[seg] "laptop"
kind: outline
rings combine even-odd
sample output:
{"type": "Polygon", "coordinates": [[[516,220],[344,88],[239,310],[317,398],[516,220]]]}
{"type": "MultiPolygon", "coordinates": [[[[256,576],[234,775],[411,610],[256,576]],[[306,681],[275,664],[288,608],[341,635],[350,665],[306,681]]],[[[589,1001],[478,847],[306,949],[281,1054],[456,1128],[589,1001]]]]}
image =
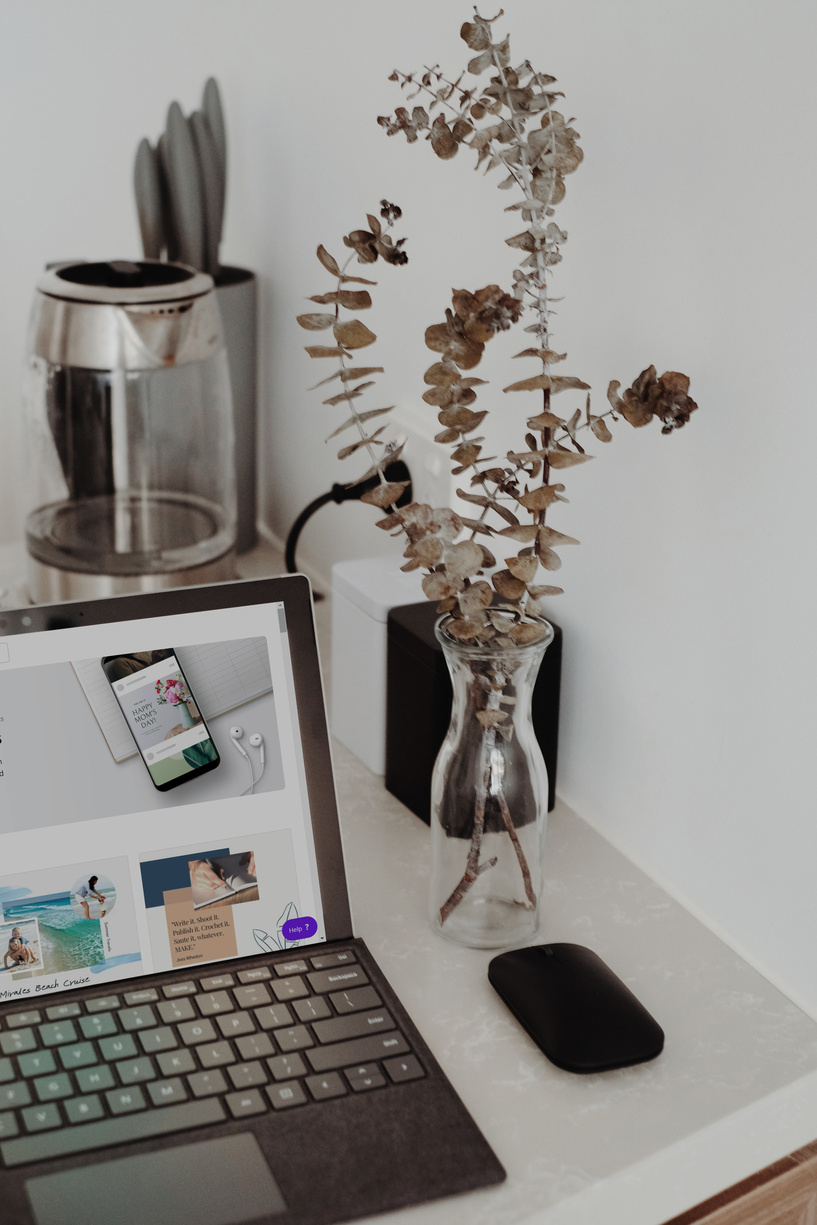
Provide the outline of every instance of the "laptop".
{"type": "Polygon", "coordinates": [[[367,949],[352,929],[309,585],[303,576],[290,576],[0,613],[0,1185],[4,1219],[19,1225],[70,1225],[99,1217],[123,1225],[238,1225],[243,1222],[324,1223],[345,1221],[499,1183],[506,1174],[367,949]]]}

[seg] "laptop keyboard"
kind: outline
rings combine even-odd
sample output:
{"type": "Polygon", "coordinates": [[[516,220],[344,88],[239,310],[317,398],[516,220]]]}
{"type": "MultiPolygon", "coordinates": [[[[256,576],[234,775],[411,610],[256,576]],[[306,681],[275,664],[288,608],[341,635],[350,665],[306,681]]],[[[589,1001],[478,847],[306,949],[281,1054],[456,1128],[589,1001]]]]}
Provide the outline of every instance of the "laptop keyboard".
{"type": "Polygon", "coordinates": [[[0,1025],[0,1156],[5,1166],[15,1166],[269,1112],[283,1112],[345,1096],[383,1090],[426,1074],[351,949],[253,964],[231,972],[156,983],[115,994],[6,1013],[0,1025]]]}

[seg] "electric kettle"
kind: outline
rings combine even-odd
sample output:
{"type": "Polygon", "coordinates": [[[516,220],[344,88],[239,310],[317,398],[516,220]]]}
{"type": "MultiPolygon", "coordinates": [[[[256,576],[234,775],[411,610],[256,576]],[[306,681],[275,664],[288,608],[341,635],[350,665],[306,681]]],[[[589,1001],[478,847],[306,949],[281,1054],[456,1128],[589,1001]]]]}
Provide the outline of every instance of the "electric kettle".
{"type": "Polygon", "coordinates": [[[30,502],[26,525],[30,598],[45,603],[227,580],[235,576],[236,504],[232,402],[222,324],[211,277],[181,264],[148,260],[65,264],[53,267],[38,282],[31,320],[24,390],[30,502]]]}

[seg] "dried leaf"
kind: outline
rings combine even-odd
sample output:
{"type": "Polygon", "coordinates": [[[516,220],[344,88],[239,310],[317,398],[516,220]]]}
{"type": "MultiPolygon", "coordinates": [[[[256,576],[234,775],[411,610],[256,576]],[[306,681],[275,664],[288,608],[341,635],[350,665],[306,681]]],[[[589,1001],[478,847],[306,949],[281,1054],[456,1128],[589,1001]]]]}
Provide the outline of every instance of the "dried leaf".
{"type": "Polygon", "coordinates": [[[544,412],[526,420],[528,427],[539,430],[550,429],[564,425],[564,420],[550,412],[544,412]]]}
{"type": "Polygon", "coordinates": [[[334,275],[341,276],[341,270],[335,258],[327,252],[323,245],[319,245],[317,249],[317,257],[325,269],[334,275]]]}
{"type": "Polygon", "coordinates": [[[355,291],[342,289],[319,295],[312,296],[309,300],[322,304],[340,305],[348,309],[365,309],[371,307],[372,303],[371,296],[367,290],[355,291]]]}
{"type": "Polygon", "coordinates": [[[528,645],[533,643],[539,641],[547,635],[548,631],[546,626],[536,624],[528,622],[520,622],[512,627],[509,634],[514,643],[518,645],[528,645]]]}
{"type": "Polygon", "coordinates": [[[590,427],[591,431],[598,440],[604,443],[612,442],[612,434],[603,418],[593,418],[590,423],[590,427]]]}
{"type": "Polygon", "coordinates": [[[371,344],[377,339],[376,335],[359,320],[352,320],[334,323],[334,318],[330,316],[334,325],[334,334],[337,341],[346,348],[353,349],[361,348],[371,344]]]}
{"type": "Polygon", "coordinates": [[[472,617],[491,605],[493,594],[491,587],[485,580],[480,580],[469,585],[459,596],[459,606],[466,619],[472,617]]]}
{"type": "Polygon", "coordinates": [[[364,390],[374,385],[372,381],[359,384],[356,388],[347,388],[341,393],[327,399],[322,402],[325,405],[333,407],[340,403],[347,402],[359,397],[364,390]]]}
{"type": "Polygon", "coordinates": [[[528,510],[535,511],[546,509],[557,499],[557,488],[562,490],[563,486],[542,485],[517,497],[517,501],[528,510]]]}
{"type": "Polygon", "coordinates": [[[480,495],[470,494],[466,491],[458,488],[456,491],[458,497],[466,501],[491,509],[507,522],[511,524],[515,524],[519,521],[514,514],[506,507],[497,501],[485,495],[480,495]]]}
{"type": "Polygon", "coordinates": [[[462,25],[460,32],[460,36],[472,50],[481,51],[490,46],[490,27],[484,19],[478,17],[476,23],[467,22],[462,25]]]}
{"type": "Polygon", "coordinates": [[[526,590],[525,582],[514,577],[508,569],[498,571],[492,576],[491,580],[496,591],[504,598],[516,601],[520,599],[526,590]]]}
{"type": "Polygon", "coordinates": [[[341,278],[341,283],[355,283],[370,286],[376,286],[377,282],[357,276],[349,275],[344,274],[341,278]]]}
{"type": "Polygon", "coordinates": [[[439,536],[433,535],[428,535],[410,545],[407,554],[412,556],[426,568],[431,569],[443,559],[444,545],[439,536]]]}
{"type": "Polygon", "coordinates": [[[360,501],[383,508],[395,504],[411,482],[405,481],[403,482],[388,482],[381,484],[361,495],[360,501]]]}
{"type": "Polygon", "coordinates": [[[476,718],[485,729],[489,730],[496,727],[496,725],[507,720],[509,716],[507,712],[495,709],[480,710],[476,712],[476,718]]]}
{"type": "Polygon", "coordinates": [[[551,388],[552,381],[550,376],[545,374],[540,374],[514,383],[504,388],[503,392],[522,391],[547,390],[551,388]]]}
{"type": "Polygon", "coordinates": [[[540,529],[537,524],[519,524],[521,525],[507,527],[500,530],[498,534],[504,537],[509,537],[524,544],[530,543],[535,540],[540,529]]]}
{"type": "Polygon", "coordinates": [[[483,51],[477,56],[470,60],[467,66],[467,71],[472,75],[480,75],[492,64],[492,56],[490,47],[483,51]]]}
{"type": "Polygon", "coordinates": [[[344,349],[339,347],[321,346],[305,346],[305,350],[312,358],[337,357],[347,356],[344,349]]]}
{"type": "Polygon", "coordinates": [[[560,354],[550,349],[540,348],[528,348],[513,356],[515,357],[535,357],[541,359],[544,364],[552,364],[566,359],[568,353],[560,354]]]}
{"type": "Polygon", "coordinates": [[[550,467],[559,470],[585,463],[594,457],[565,450],[554,450],[549,453],[548,460],[550,467]]]}
{"type": "MultiPolygon", "coordinates": [[[[494,554],[485,546],[480,543],[479,546],[482,553],[482,564],[483,568],[490,569],[496,566],[497,563],[494,554]]],[[[486,534],[491,534],[489,529],[486,528],[484,524],[481,524],[474,530],[486,532],[486,534]]]]}
{"type": "Polygon", "coordinates": [[[424,382],[429,385],[442,386],[452,386],[460,381],[460,371],[453,362],[445,360],[440,362],[433,363],[426,371],[424,375],[424,382]]]}
{"type": "Polygon", "coordinates": [[[335,315],[327,313],[308,313],[297,316],[297,321],[303,329],[316,331],[325,330],[333,326],[335,322],[335,315]]]}
{"type": "Polygon", "coordinates": [[[476,542],[465,540],[451,546],[446,552],[445,561],[446,572],[452,577],[465,578],[474,574],[482,568],[482,551],[476,542]]]}
{"type": "Polygon", "coordinates": [[[354,442],[342,448],[338,451],[337,458],[342,460],[354,453],[363,446],[369,444],[383,445],[383,441],[377,437],[387,426],[381,426],[375,433],[364,438],[359,438],[354,442]]]}
{"type": "Polygon", "coordinates": [[[357,414],[345,420],[342,425],[332,432],[325,441],[327,442],[358,422],[364,422],[374,417],[391,411],[394,406],[387,406],[357,414]]]}
{"type": "Polygon", "coordinates": [[[452,579],[440,570],[424,576],[422,586],[424,593],[429,600],[442,600],[457,595],[463,586],[463,581],[459,579],[452,579]]]}
{"type": "Polygon", "coordinates": [[[551,380],[551,390],[555,393],[570,389],[583,390],[590,390],[590,385],[573,376],[553,376],[551,380]]]}
{"type": "Polygon", "coordinates": [[[539,542],[543,548],[547,548],[557,545],[559,546],[572,544],[577,545],[580,543],[576,538],[562,533],[548,526],[542,526],[537,529],[539,542]]]}
{"type": "Polygon", "coordinates": [[[529,596],[534,599],[538,600],[552,595],[563,594],[563,588],[547,585],[537,585],[529,587],[529,596]]]}
{"type": "Polygon", "coordinates": [[[538,568],[538,559],[534,556],[518,556],[505,559],[506,565],[512,576],[521,581],[526,585],[534,578],[538,568]]]}

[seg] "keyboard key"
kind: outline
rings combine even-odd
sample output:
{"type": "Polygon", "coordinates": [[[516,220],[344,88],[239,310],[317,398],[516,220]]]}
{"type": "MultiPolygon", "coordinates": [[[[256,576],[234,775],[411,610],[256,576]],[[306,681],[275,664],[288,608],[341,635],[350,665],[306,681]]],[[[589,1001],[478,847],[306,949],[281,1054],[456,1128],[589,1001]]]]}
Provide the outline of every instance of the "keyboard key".
{"type": "Polygon", "coordinates": [[[139,1033],[139,1040],[145,1053],[155,1053],[175,1049],[178,1045],[176,1035],[171,1028],[164,1026],[139,1033]]]}
{"type": "Polygon", "coordinates": [[[234,1004],[229,994],[225,991],[218,991],[213,993],[197,997],[198,1006],[202,1016],[207,1017],[220,1013],[226,1013],[234,1010],[234,1004]]]}
{"type": "Polygon", "coordinates": [[[306,1078],[306,1084],[312,1096],[316,1101],[320,1101],[345,1095],[348,1090],[337,1072],[331,1072],[323,1076],[310,1076],[306,1078]]]}
{"type": "Polygon", "coordinates": [[[377,1007],[383,1003],[373,987],[368,986],[341,992],[332,993],[329,997],[336,1011],[342,1014],[377,1007]]]}
{"type": "Polygon", "coordinates": [[[111,1011],[119,1008],[120,1002],[119,997],[115,995],[108,996],[89,999],[85,1001],[85,1009],[88,1014],[111,1011]]]}
{"type": "Polygon", "coordinates": [[[124,1003],[129,1006],[134,1007],[144,1004],[156,1002],[159,998],[157,990],[153,988],[146,988],[134,991],[125,994],[124,999],[124,1003]]]}
{"type": "Polygon", "coordinates": [[[232,1066],[228,1070],[228,1075],[235,1089],[240,1090],[266,1084],[268,1080],[265,1070],[259,1061],[253,1061],[232,1066]]]}
{"type": "Polygon", "coordinates": [[[22,1119],[27,1132],[33,1133],[61,1126],[62,1122],[58,1107],[53,1102],[40,1106],[32,1106],[22,1111],[22,1119]]]}
{"type": "Polygon", "coordinates": [[[145,1056],[137,1059],[123,1061],[116,1064],[116,1069],[122,1084],[126,1086],[155,1079],[157,1074],[151,1059],[145,1056]]]}
{"type": "Polygon", "coordinates": [[[267,1034],[253,1034],[245,1037],[241,1037],[236,1040],[236,1046],[241,1058],[248,1061],[257,1058],[265,1057],[273,1054],[275,1049],[272,1042],[267,1034]]]}
{"type": "Polygon", "coordinates": [[[309,997],[311,998],[294,1001],[293,1007],[300,1021],[305,1022],[310,1022],[330,1017],[331,1011],[324,997],[309,997]]]}
{"type": "Polygon", "coordinates": [[[48,1047],[76,1042],[78,1036],[72,1020],[66,1020],[40,1026],[39,1031],[40,1037],[44,1046],[48,1047]]]}
{"type": "Polygon", "coordinates": [[[284,1052],[290,1052],[312,1046],[313,1041],[306,1026],[300,1025],[285,1029],[277,1030],[275,1035],[279,1048],[284,1052]]]}
{"type": "MultiPolygon", "coordinates": [[[[20,1074],[24,1077],[32,1077],[46,1075],[58,1071],[54,1054],[50,1051],[37,1051],[19,1056],[18,1063],[20,1074]]],[[[12,1076],[3,1076],[0,1067],[0,1081],[12,1079],[12,1076]]],[[[10,1065],[10,1059],[6,1061],[10,1065]]]]}
{"type": "Polygon", "coordinates": [[[282,1055],[267,1059],[267,1066],[276,1081],[287,1080],[306,1075],[308,1070],[299,1054],[295,1053],[290,1055],[282,1055]]]}
{"type": "Polygon", "coordinates": [[[395,1024],[389,1012],[385,1008],[376,1011],[355,1013],[349,1015],[316,1022],[313,1026],[313,1030],[319,1042],[326,1043],[358,1037],[370,1033],[394,1029],[395,1024]]]}
{"type": "Polygon", "coordinates": [[[352,1040],[319,1047],[307,1051],[307,1057],[315,1072],[321,1072],[344,1067],[357,1063],[365,1063],[408,1052],[409,1048],[407,1041],[400,1033],[376,1034],[352,1040]]]}
{"type": "Polygon", "coordinates": [[[155,1014],[150,1004],[121,1010],[117,1015],[124,1031],[131,1031],[142,1028],[148,1028],[157,1024],[155,1014]]]}
{"type": "Polygon", "coordinates": [[[26,1106],[31,1103],[31,1094],[28,1085],[24,1082],[17,1081],[0,1087],[0,1111],[11,1108],[26,1106]]]}
{"type": "Polygon", "coordinates": [[[295,960],[276,964],[274,968],[277,976],[282,977],[286,977],[307,972],[308,967],[304,960],[295,960]]]}
{"type": "Polygon", "coordinates": [[[183,1043],[188,1046],[207,1041],[213,1041],[218,1037],[212,1024],[208,1019],[184,1023],[179,1026],[179,1035],[183,1043]]]}
{"type": "MultiPolygon", "coordinates": [[[[14,1072],[11,1059],[3,1056],[0,1060],[0,1084],[14,1079],[14,1072]]],[[[36,1060],[47,1058],[51,1060],[52,1066],[47,1068],[43,1067],[34,1067],[33,1072],[44,1072],[54,1070],[53,1061],[53,1057],[47,1052],[43,1052],[32,1056],[36,1060]]],[[[32,1071],[27,1071],[22,1065],[22,1060],[33,1058],[29,1055],[20,1057],[21,1072],[23,1076],[31,1075],[32,1071]]]]}
{"type": "Polygon", "coordinates": [[[188,1077],[188,1085],[195,1098],[200,1098],[225,1093],[228,1087],[223,1074],[219,1069],[196,1073],[188,1077]]]}
{"type": "Polygon", "coordinates": [[[187,1100],[188,1095],[182,1080],[177,1077],[154,1082],[148,1085],[148,1092],[154,1106],[163,1106],[175,1104],[187,1100]]]}
{"type": "Polygon", "coordinates": [[[280,1004],[267,1007],[256,1009],[254,1015],[261,1029],[276,1028],[293,1024],[293,1016],[286,1005],[280,1004]]]}
{"type": "Polygon", "coordinates": [[[344,1073],[353,1091],[360,1092],[385,1086],[386,1082],[376,1063],[375,1064],[361,1065],[344,1069],[344,1073]]]}
{"type": "Polygon", "coordinates": [[[91,1041],[60,1047],[59,1054],[62,1065],[66,1070],[94,1065],[97,1061],[97,1056],[91,1041]]]}
{"type": "Polygon", "coordinates": [[[36,1049],[37,1045],[35,1034],[31,1028],[22,1028],[11,1032],[0,1034],[0,1049],[5,1056],[15,1055],[36,1049]]]}
{"type": "Polygon", "coordinates": [[[133,1087],[114,1090],[107,1092],[106,1097],[110,1111],[114,1116],[131,1113],[144,1109],[146,1105],[143,1093],[137,1085],[133,1087]]]}
{"type": "Polygon", "coordinates": [[[325,953],[311,958],[311,965],[314,970],[321,970],[356,962],[355,954],[351,951],[339,951],[341,952],[325,953]]]}
{"type": "Polygon", "coordinates": [[[301,1085],[296,1081],[267,1086],[266,1093],[274,1109],[279,1110],[304,1104],[308,1101],[301,1085]]]}
{"type": "Polygon", "coordinates": [[[41,1015],[39,1011],[31,1010],[12,1014],[6,1018],[6,1025],[8,1029],[17,1029],[28,1026],[39,1024],[41,1020],[41,1015]]]}
{"type": "Polygon", "coordinates": [[[229,1042],[224,1041],[213,1044],[202,1044],[196,1048],[199,1060],[203,1068],[208,1069],[236,1062],[235,1057],[229,1042]]]}
{"type": "Polygon", "coordinates": [[[406,1058],[386,1060],[383,1065],[392,1082],[397,1083],[422,1078],[425,1074],[424,1070],[415,1056],[409,1054],[406,1058]]]}
{"type": "Polygon", "coordinates": [[[307,996],[309,993],[308,989],[302,978],[296,977],[290,978],[283,978],[272,983],[272,989],[278,1001],[282,1002],[288,1000],[307,996]]]}
{"type": "Polygon", "coordinates": [[[197,1015],[191,1001],[187,998],[163,1002],[158,1005],[158,1011],[162,1020],[167,1024],[181,1022],[195,1019],[197,1015]]]}
{"type": "Polygon", "coordinates": [[[14,1167],[33,1162],[62,1157],[70,1154],[182,1131],[222,1121],[226,1118],[221,1102],[212,1099],[200,1102],[189,1102],[142,1114],[105,1119],[76,1128],[4,1141],[0,1150],[7,1166],[14,1167]]]}
{"type": "Polygon", "coordinates": [[[117,1032],[117,1025],[116,1020],[112,1012],[99,1012],[99,1013],[81,1018],[79,1024],[84,1038],[90,1039],[108,1036],[117,1032]]]}
{"type": "Polygon", "coordinates": [[[12,1137],[18,1134],[19,1128],[16,1117],[11,1111],[6,1112],[0,1112],[0,1141],[12,1137]]]}
{"type": "Polygon", "coordinates": [[[33,1084],[40,1102],[52,1101],[72,1096],[73,1089],[69,1075],[63,1072],[50,1077],[45,1077],[34,1080],[33,1084]]]}
{"type": "Polygon", "coordinates": [[[307,977],[315,993],[323,993],[342,989],[346,990],[350,987],[364,986],[369,985],[369,981],[361,968],[355,965],[351,965],[310,973],[307,977]]]}
{"type": "Polygon", "coordinates": [[[251,1089],[244,1092],[239,1092],[226,1095],[226,1103],[234,1118],[242,1118],[266,1112],[267,1106],[258,1089],[251,1089]]]}
{"type": "Polygon", "coordinates": [[[48,1007],[46,1010],[46,1018],[50,1021],[54,1021],[79,1016],[81,1013],[80,1003],[72,1002],[48,1007]]]}
{"type": "Polygon", "coordinates": [[[243,1009],[249,1009],[269,1003],[271,998],[268,989],[262,984],[254,984],[236,988],[234,994],[239,1007],[243,1009]]]}
{"type": "Polygon", "coordinates": [[[246,1011],[217,1017],[216,1021],[219,1029],[224,1037],[237,1037],[255,1032],[255,1026],[252,1015],[246,1011]]]}
{"type": "Polygon", "coordinates": [[[163,1053],[157,1056],[157,1062],[163,1075],[167,1077],[171,1077],[177,1074],[185,1074],[195,1071],[196,1065],[192,1054],[187,1048],[176,1051],[163,1053]]]}
{"type": "Polygon", "coordinates": [[[193,995],[197,994],[197,988],[195,983],[191,981],[184,981],[167,984],[163,986],[162,991],[166,999],[173,999],[184,996],[193,995]]]}
{"type": "Polygon", "coordinates": [[[98,1065],[94,1067],[79,1070],[76,1074],[76,1082],[81,1093],[88,1094],[96,1091],[100,1091],[114,1087],[115,1082],[112,1070],[108,1065],[98,1065]]]}
{"type": "Polygon", "coordinates": [[[134,1039],[129,1033],[100,1039],[99,1049],[103,1059],[107,1061],[114,1061],[120,1059],[125,1059],[137,1056],[138,1052],[134,1039]]]}
{"type": "Polygon", "coordinates": [[[247,970],[241,971],[238,974],[239,983],[248,984],[270,979],[271,973],[267,967],[258,967],[247,970]]]}
{"type": "Polygon", "coordinates": [[[104,1110],[100,1099],[96,1094],[82,1097],[70,1099],[63,1104],[69,1123],[76,1124],[92,1121],[104,1117],[104,1110]]]}
{"type": "Polygon", "coordinates": [[[212,992],[227,988],[234,986],[234,980],[232,974],[224,974],[217,976],[211,977],[200,980],[200,987],[203,992],[212,992]]]}

